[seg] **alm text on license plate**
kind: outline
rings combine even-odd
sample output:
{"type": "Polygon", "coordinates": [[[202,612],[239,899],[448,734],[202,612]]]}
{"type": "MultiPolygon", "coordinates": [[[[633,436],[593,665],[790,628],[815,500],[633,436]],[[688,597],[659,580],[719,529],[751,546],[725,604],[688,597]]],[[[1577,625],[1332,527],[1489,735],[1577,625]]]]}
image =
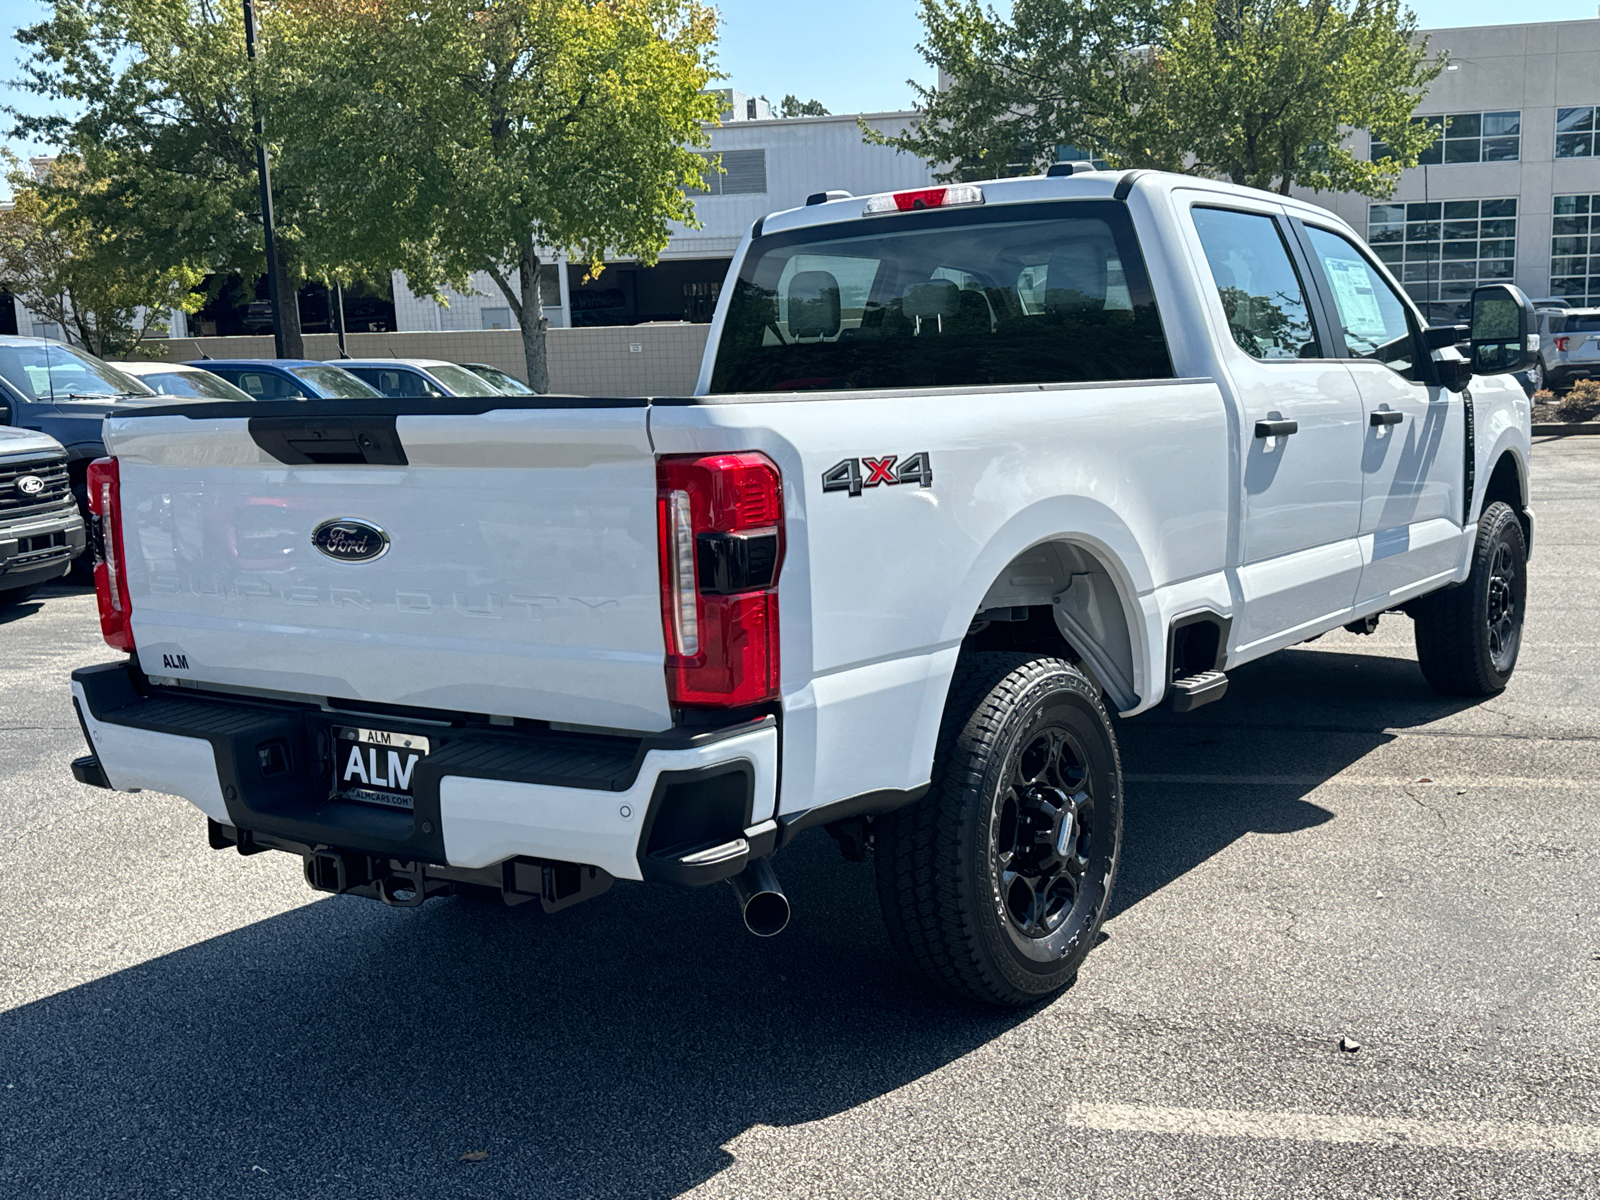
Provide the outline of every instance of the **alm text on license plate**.
{"type": "Polygon", "coordinates": [[[355,727],[335,727],[334,776],[334,794],[338,798],[410,811],[414,806],[413,786],[416,766],[430,751],[430,739],[418,735],[355,727]]]}

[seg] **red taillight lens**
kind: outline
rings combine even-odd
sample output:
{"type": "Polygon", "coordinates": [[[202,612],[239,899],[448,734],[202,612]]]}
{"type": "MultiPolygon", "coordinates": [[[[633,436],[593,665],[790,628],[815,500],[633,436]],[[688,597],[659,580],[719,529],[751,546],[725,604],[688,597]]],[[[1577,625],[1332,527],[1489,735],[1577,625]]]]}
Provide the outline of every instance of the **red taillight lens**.
{"type": "Polygon", "coordinates": [[[97,551],[94,578],[103,637],[112,648],[131,652],[135,648],[130,622],[131,616],[122,528],[119,465],[115,458],[104,458],[92,461],[87,470],[88,506],[96,526],[94,541],[97,551]]]}
{"type": "Polygon", "coordinates": [[[1567,352],[1569,344],[1569,338],[1564,336],[1557,336],[1554,340],[1556,349],[1560,352],[1567,352]]]}
{"type": "Polygon", "coordinates": [[[737,707],[775,699],[779,689],[778,574],[782,564],[784,523],[781,474],[771,460],[756,451],[704,456],[666,456],[658,461],[658,519],[668,694],[673,705],[737,707]]]}

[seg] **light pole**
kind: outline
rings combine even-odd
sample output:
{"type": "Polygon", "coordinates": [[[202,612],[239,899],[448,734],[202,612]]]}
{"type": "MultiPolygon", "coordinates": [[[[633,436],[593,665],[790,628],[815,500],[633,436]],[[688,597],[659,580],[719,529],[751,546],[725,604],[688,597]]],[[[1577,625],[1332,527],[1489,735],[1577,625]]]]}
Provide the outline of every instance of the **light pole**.
{"type": "Polygon", "coordinates": [[[264,123],[255,76],[256,51],[256,23],[253,0],[242,0],[247,56],[249,64],[253,125],[257,146],[257,159],[261,213],[264,233],[264,244],[276,358],[286,357],[278,265],[276,251],[269,160],[264,134],[264,123]]]}

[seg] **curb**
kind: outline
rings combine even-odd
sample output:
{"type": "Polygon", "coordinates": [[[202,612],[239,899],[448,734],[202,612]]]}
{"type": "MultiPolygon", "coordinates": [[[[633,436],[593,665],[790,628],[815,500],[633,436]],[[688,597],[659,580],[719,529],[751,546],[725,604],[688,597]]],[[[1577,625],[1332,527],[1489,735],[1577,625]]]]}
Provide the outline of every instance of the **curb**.
{"type": "Polygon", "coordinates": [[[1576,423],[1536,423],[1532,425],[1531,432],[1532,436],[1600,435],[1600,421],[1576,423]]]}

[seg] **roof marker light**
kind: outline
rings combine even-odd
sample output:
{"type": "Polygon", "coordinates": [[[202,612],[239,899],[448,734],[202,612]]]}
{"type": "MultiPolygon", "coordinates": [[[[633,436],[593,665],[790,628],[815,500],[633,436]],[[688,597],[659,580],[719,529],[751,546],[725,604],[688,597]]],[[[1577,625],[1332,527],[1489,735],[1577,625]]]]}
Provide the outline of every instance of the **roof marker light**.
{"type": "Polygon", "coordinates": [[[862,215],[867,216],[934,208],[984,204],[982,188],[974,184],[956,184],[947,186],[918,189],[876,195],[867,199],[862,215]]]}

